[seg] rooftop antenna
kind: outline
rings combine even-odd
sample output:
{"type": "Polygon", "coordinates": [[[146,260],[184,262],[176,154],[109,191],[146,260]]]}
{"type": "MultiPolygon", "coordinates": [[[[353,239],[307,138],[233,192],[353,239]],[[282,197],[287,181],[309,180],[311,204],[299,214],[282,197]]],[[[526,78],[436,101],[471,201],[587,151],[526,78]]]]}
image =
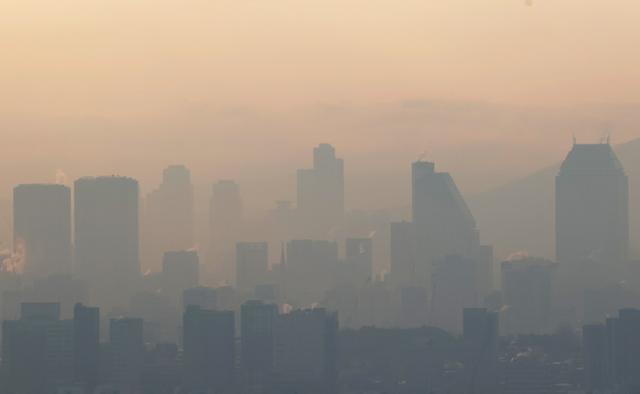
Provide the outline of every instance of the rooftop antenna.
{"type": "Polygon", "coordinates": [[[281,243],[281,255],[280,262],[282,269],[286,264],[286,259],[285,248],[285,244],[283,240],[281,243]]]}
{"type": "Polygon", "coordinates": [[[576,136],[574,132],[572,135],[572,140],[574,147],[577,143],[576,136]]]}
{"type": "Polygon", "coordinates": [[[417,161],[423,161],[427,156],[427,152],[426,150],[422,152],[421,152],[419,156],[418,157],[417,161]]]}

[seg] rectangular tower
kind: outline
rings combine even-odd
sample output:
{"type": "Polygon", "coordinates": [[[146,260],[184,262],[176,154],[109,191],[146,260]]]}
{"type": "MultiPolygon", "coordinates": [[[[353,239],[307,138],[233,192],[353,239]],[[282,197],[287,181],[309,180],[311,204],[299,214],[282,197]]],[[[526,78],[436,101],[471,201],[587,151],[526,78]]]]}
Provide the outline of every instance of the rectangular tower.
{"type": "Polygon", "coordinates": [[[629,238],[628,179],[620,162],[609,144],[575,144],[566,157],[556,178],[556,256],[559,263],[573,263],[588,260],[599,262],[623,262],[628,258],[629,238]]]}

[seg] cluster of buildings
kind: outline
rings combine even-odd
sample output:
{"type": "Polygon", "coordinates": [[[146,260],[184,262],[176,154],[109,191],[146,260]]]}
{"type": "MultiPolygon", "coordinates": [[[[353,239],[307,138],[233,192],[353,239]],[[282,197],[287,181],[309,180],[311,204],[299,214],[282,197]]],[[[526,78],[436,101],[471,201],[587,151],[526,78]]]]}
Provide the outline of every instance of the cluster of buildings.
{"type": "MultiPolygon", "coordinates": [[[[197,251],[193,185],[189,170],[181,165],[166,167],[161,185],[141,200],[137,180],[118,176],[79,178],[72,186],[41,184],[18,185],[14,190],[14,253],[2,257],[2,387],[12,388],[6,393],[43,393],[55,386],[65,393],[112,393],[165,392],[204,393],[337,392],[340,379],[337,364],[339,329],[435,327],[464,339],[459,359],[464,371],[460,393],[525,392],[506,384],[499,370],[528,371],[519,362],[534,359],[521,352],[504,364],[499,336],[548,335],[559,327],[575,327],[604,320],[620,308],[633,307],[638,299],[633,287],[640,273],[629,260],[628,183],[624,170],[608,144],[574,144],[556,179],[556,261],[518,254],[496,266],[492,247],[482,243],[474,217],[451,176],[426,160],[414,162],[411,169],[411,220],[398,220],[382,213],[359,214],[345,211],[344,163],[329,144],[320,144],[313,151],[313,167],[297,171],[297,205],[282,201],[268,214],[263,231],[247,229],[239,185],[230,179],[216,182],[211,191],[207,245],[197,251]],[[152,269],[143,274],[141,262],[152,269]]],[[[612,387],[622,379],[598,352],[611,353],[609,319],[606,327],[585,325],[585,342],[592,346],[585,361],[590,388],[612,387]]]]}
{"type": "Polygon", "coordinates": [[[237,330],[235,312],[214,309],[209,305],[187,304],[185,308],[180,329],[182,333],[178,343],[148,343],[145,339],[143,318],[117,317],[108,320],[108,335],[102,335],[100,309],[76,303],[71,319],[62,319],[59,303],[23,303],[18,320],[4,320],[2,328],[2,370],[0,392],[7,393],[173,393],[300,392],[319,393],[334,392],[337,385],[337,344],[338,326],[336,315],[323,309],[296,310],[282,315],[276,305],[251,300],[241,306],[240,326],[237,330]]]}

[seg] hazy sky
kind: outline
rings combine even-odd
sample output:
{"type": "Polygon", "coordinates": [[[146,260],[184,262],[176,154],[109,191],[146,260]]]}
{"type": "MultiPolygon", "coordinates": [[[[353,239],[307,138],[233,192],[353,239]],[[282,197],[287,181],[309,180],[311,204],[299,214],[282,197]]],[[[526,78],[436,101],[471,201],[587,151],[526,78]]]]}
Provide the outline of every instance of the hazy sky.
{"type": "Polygon", "coordinates": [[[394,186],[401,186],[408,178],[408,164],[424,150],[457,176],[464,190],[477,191],[561,159],[573,132],[590,139],[612,128],[619,143],[639,135],[635,106],[623,107],[623,117],[613,116],[609,107],[640,103],[640,29],[637,24],[640,6],[633,0],[533,0],[533,7],[521,0],[0,0],[0,132],[4,138],[0,166],[13,170],[0,181],[0,195],[6,195],[15,182],[50,179],[59,167],[72,176],[117,172],[142,178],[145,191],[158,181],[162,166],[181,161],[192,168],[198,184],[224,176],[246,180],[249,190],[264,188],[272,178],[284,188],[267,196],[291,198],[294,168],[308,165],[311,146],[321,142],[333,142],[347,162],[347,174],[367,178],[358,190],[376,192],[374,180],[406,173],[394,186]],[[533,153],[531,146],[546,152],[533,153]]]}

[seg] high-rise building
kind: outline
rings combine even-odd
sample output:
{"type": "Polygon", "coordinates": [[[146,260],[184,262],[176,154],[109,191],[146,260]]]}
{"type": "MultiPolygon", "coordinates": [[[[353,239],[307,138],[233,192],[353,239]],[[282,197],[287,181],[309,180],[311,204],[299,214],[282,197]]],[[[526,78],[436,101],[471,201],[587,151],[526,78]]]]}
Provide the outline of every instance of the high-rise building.
{"type": "Polygon", "coordinates": [[[282,200],[278,200],[273,208],[269,210],[264,222],[264,228],[268,230],[264,236],[270,246],[270,261],[277,261],[281,253],[280,244],[285,240],[294,238],[297,221],[297,212],[295,206],[292,201],[282,200]]]}
{"type": "Polygon", "coordinates": [[[353,276],[355,283],[360,286],[369,282],[373,281],[373,243],[371,238],[348,238],[345,243],[346,255],[345,262],[353,276]]]}
{"type": "Polygon", "coordinates": [[[497,392],[498,376],[498,314],[495,312],[490,312],[483,308],[466,308],[463,312],[463,336],[465,347],[465,375],[467,387],[465,392],[470,393],[492,393],[497,392]]]}
{"type": "Polygon", "coordinates": [[[400,302],[399,309],[397,316],[396,324],[403,328],[412,328],[425,326],[429,323],[428,318],[429,296],[426,288],[422,286],[408,286],[399,288],[400,296],[400,302]]]}
{"type": "Polygon", "coordinates": [[[418,254],[421,260],[419,264],[433,264],[435,260],[451,254],[466,256],[473,256],[479,243],[475,220],[452,178],[448,173],[435,171],[435,164],[431,162],[417,161],[412,164],[412,219],[416,230],[418,254]]]}
{"type": "Polygon", "coordinates": [[[138,182],[131,178],[109,176],[105,177],[82,178],[75,181],[74,200],[75,268],[78,274],[87,281],[94,296],[94,300],[101,304],[124,305],[128,300],[128,295],[138,279],[140,272],[139,257],[138,182]]]}
{"type": "Polygon", "coordinates": [[[61,305],[57,302],[24,302],[20,304],[20,320],[37,321],[55,321],[60,320],[61,314],[61,305]]]}
{"type": "Polygon", "coordinates": [[[44,393],[63,385],[71,384],[74,379],[74,359],[73,320],[60,320],[60,305],[55,303],[26,303],[21,305],[21,316],[19,320],[7,320],[3,321],[2,340],[2,349],[3,373],[2,388],[11,393],[44,393]]]}
{"type": "Polygon", "coordinates": [[[619,310],[618,317],[617,338],[614,339],[614,347],[617,354],[618,383],[627,390],[636,389],[640,386],[640,309],[626,308],[619,310]]]}
{"type": "Polygon", "coordinates": [[[607,379],[607,339],[606,326],[603,324],[592,324],[583,326],[582,344],[584,365],[585,388],[590,392],[594,393],[606,389],[608,384],[607,379]]]}
{"type": "Polygon", "coordinates": [[[163,257],[162,286],[165,293],[172,298],[172,301],[181,295],[184,290],[197,287],[199,283],[199,260],[197,251],[188,250],[166,251],[163,257]]]}
{"type": "Polygon", "coordinates": [[[336,242],[317,240],[293,240],[287,243],[287,258],[285,266],[285,291],[290,303],[300,306],[310,305],[321,301],[325,294],[335,283],[335,277],[338,265],[338,246],[336,242]]]}
{"type": "Polygon", "coordinates": [[[607,318],[605,323],[606,331],[606,372],[607,386],[612,387],[618,383],[622,375],[622,366],[624,363],[625,354],[624,343],[620,342],[621,337],[619,320],[617,316],[607,318]]]}
{"type": "Polygon", "coordinates": [[[273,326],[278,314],[278,309],[276,304],[268,304],[258,301],[248,301],[241,306],[241,359],[244,378],[250,385],[257,384],[264,384],[269,378],[273,368],[274,348],[273,326]]]}
{"type": "MultiPolygon", "coordinates": [[[[31,286],[26,286],[22,285],[20,290],[4,290],[2,294],[3,314],[3,319],[13,320],[19,318],[19,312],[22,304],[30,305],[30,303],[40,303],[44,300],[58,304],[60,309],[60,315],[62,319],[68,319],[73,317],[73,310],[76,303],[87,303],[89,299],[87,287],[83,281],[74,278],[69,275],[53,275],[43,278],[34,280],[31,286]]],[[[3,284],[10,289],[10,283],[3,284]]]]}
{"type": "Polygon", "coordinates": [[[476,260],[458,255],[448,255],[437,260],[434,266],[431,281],[431,308],[430,319],[432,325],[452,332],[460,332],[463,327],[463,309],[476,307],[478,303],[478,294],[476,276],[476,260]]]}
{"type": "Polygon", "coordinates": [[[145,200],[142,228],[142,246],[144,263],[147,268],[157,268],[161,262],[164,252],[172,250],[186,250],[191,248],[195,245],[194,228],[194,195],[190,171],[183,165],[171,165],[164,169],[162,182],[157,189],[148,194],[145,200]]]}
{"type": "Polygon", "coordinates": [[[585,367],[585,385],[589,392],[635,392],[640,385],[640,310],[629,308],[619,309],[617,317],[607,318],[605,325],[599,324],[591,324],[583,327],[583,347],[585,367]]]}
{"type": "Polygon", "coordinates": [[[186,310],[190,305],[199,307],[206,310],[210,310],[217,309],[218,305],[217,298],[216,289],[209,287],[200,286],[198,287],[191,288],[183,291],[183,309],[186,310]]]}
{"type": "Polygon", "coordinates": [[[326,238],[337,229],[342,227],[344,218],[345,197],[344,178],[344,164],[342,159],[336,158],[334,147],[328,144],[321,144],[314,148],[313,157],[313,169],[299,169],[297,175],[297,209],[301,227],[300,232],[301,236],[322,239],[326,238]]]}
{"type": "Polygon", "coordinates": [[[478,293],[479,299],[483,299],[491,294],[494,290],[494,255],[493,246],[489,245],[478,245],[473,254],[474,258],[476,261],[476,286],[478,293]]]}
{"type": "Polygon", "coordinates": [[[92,392],[98,382],[100,367],[100,315],[99,308],[95,307],[88,307],[81,304],[76,304],[74,310],[73,327],[74,369],[74,376],[75,382],[82,385],[87,392],[92,392]]]}
{"type": "Polygon", "coordinates": [[[338,320],[335,313],[330,313],[323,309],[310,309],[308,310],[295,310],[287,314],[279,315],[275,321],[273,332],[274,336],[274,377],[277,384],[287,387],[291,392],[320,393],[334,393],[337,377],[337,346],[338,320]]]}
{"type": "Polygon", "coordinates": [[[140,389],[144,357],[143,319],[137,318],[121,318],[110,319],[109,339],[110,370],[110,382],[124,392],[135,392],[140,389]]]}
{"type": "Polygon", "coordinates": [[[211,282],[219,283],[221,282],[234,283],[235,269],[235,246],[241,235],[243,219],[243,205],[238,184],[232,180],[220,180],[213,185],[210,203],[210,252],[209,261],[212,271],[210,276],[211,282]]]}
{"type": "Polygon", "coordinates": [[[241,290],[253,292],[258,285],[268,283],[267,279],[269,267],[268,259],[269,255],[267,242],[240,242],[236,244],[236,282],[237,288],[241,290]]]}
{"type": "Polygon", "coordinates": [[[415,227],[412,222],[403,221],[399,222],[391,223],[390,228],[390,279],[397,287],[420,286],[426,287],[429,280],[425,264],[417,264],[417,241],[415,227]]]}
{"type": "Polygon", "coordinates": [[[54,184],[25,184],[14,187],[13,205],[14,225],[14,253],[23,255],[24,267],[24,272],[30,275],[44,277],[54,274],[70,274],[72,261],[71,244],[71,201],[70,190],[67,186],[54,184]]]}
{"type": "Polygon", "coordinates": [[[183,365],[183,382],[186,388],[190,390],[225,392],[231,388],[234,382],[235,360],[235,328],[234,313],[230,311],[219,311],[205,310],[195,306],[188,306],[183,319],[183,342],[184,346],[183,365]]]}
{"type": "Polygon", "coordinates": [[[89,291],[85,282],[70,275],[53,275],[46,278],[38,279],[33,282],[33,287],[29,289],[24,289],[23,294],[24,296],[23,301],[28,302],[39,302],[43,300],[59,303],[61,310],[61,318],[66,319],[72,318],[75,304],[78,303],[88,303],[89,299],[89,291]]]}
{"type": "Polygon", "coordinates": [[[557,264],[547,260],[529,257],[521,259],[502,262],[502,285],[504,302],[507,307],[505,314],[504,328],[507,334],[540,334],[547,333],[550,329],[551,300],[553,279],[557,264]]]}
{"type": "Polygon", "coordinates": [[[579,262],[587,259],[602,262],[616,262],[626,260],[628,256],[629,240],[629,201],[628,180],[623,168],[610,145],[606,144],[575,144],[564,161],[556,178],[556,257],[559,263],[579,262]]]}

